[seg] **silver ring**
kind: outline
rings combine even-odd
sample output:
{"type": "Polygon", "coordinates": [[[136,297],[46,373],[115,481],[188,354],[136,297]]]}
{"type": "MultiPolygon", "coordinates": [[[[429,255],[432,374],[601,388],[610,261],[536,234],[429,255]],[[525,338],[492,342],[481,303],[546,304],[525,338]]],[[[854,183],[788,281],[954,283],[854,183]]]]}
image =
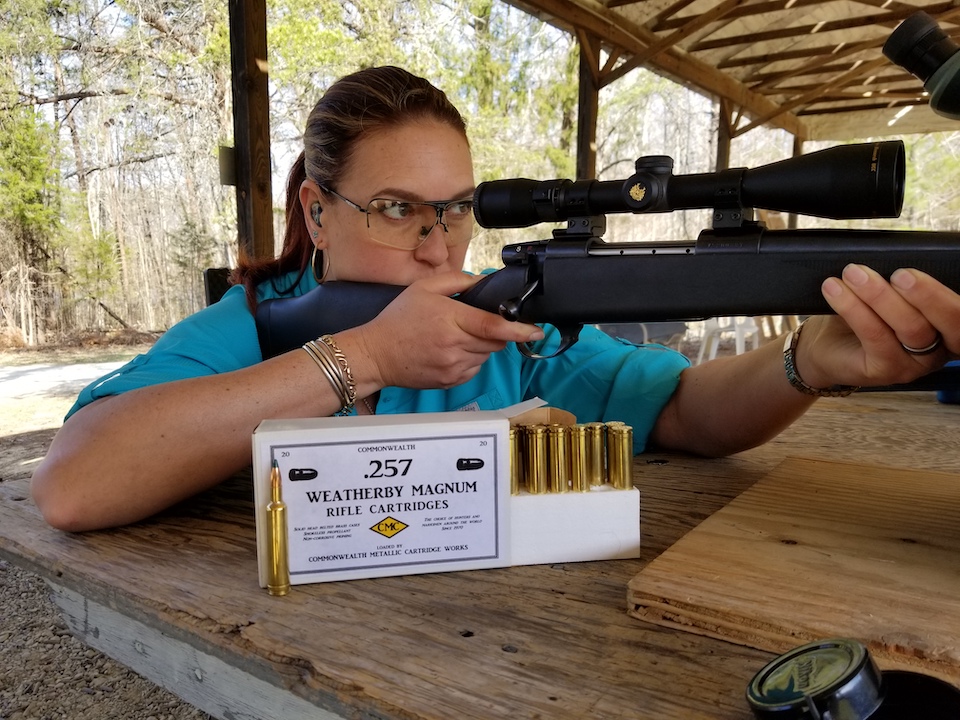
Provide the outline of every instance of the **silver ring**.
{"type": "Polygon", "coordinates": [[[935,340],[927,346],[922,348],[914,348],[902,343],[900,344],[907,353],[920,356],[930,354],[936,351],[940,346],[942,342],[942,336],[938,332],[935,340]]]}

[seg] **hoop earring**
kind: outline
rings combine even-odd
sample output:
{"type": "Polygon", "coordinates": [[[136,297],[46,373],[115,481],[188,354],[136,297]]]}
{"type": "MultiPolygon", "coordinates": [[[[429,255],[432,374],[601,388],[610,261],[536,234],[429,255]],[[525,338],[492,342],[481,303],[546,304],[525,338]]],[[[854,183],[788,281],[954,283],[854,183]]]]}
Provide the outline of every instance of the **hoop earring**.
{"type": "Polygon", "coordinates": [[[322,272],[318,278],[316,264],[318,250],[315,246],[311,256],[310,263],[314,279],[319,284],[323,284],[324,281],[329,270],[329,264],[324,252],[321,256],[322,272]]]}

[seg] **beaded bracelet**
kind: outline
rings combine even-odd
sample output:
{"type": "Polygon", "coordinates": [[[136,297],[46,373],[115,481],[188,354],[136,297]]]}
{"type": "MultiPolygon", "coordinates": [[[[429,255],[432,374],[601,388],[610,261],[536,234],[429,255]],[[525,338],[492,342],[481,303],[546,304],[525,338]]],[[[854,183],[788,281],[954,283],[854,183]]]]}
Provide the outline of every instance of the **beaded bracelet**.
{"type": "Polygon", "coordinates": [[[801,332],[806,321],[804,319],[794,331],[786,336],[783,350],[784,366],[787,379],[792,386],[804,394],[816,397],[845,397],[860,389],[860,386],[837,385],[827,388],[813,388],[803,381],[797,372],[795,354],[801,332]]]}

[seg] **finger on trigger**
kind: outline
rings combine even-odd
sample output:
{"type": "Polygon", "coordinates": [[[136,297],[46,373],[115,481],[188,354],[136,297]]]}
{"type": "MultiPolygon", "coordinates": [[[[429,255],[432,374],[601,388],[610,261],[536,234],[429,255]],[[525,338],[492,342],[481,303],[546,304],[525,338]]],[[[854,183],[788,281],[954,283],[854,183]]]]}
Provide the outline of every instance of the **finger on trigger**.
{"type": "Polygon", "coordinates": [[[473,336],[509,342],[528,342],[541,339],[545,336],[541,328],[531,324],[507,320],[493,313],[477,308],[466,307],[468,311],[462,315],[461,328],[473,336]]]}

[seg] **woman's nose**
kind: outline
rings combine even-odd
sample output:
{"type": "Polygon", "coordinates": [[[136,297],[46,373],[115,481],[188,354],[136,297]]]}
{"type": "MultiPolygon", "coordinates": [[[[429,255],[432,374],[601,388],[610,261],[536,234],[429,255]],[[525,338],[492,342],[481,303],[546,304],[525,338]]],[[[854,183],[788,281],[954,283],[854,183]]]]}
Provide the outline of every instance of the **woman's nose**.
{"type": "Polygon", "coordinates": [[[428,232],[423,242],[420,246],[414,253],[415,258],[421,261],[426,262],[434,266],[439,266],[446,262],[449,257],[449,249],[446,243],[446,238],[447,232],[444,225],[440,223],[438,218],[437,222],[428,232]]]}

